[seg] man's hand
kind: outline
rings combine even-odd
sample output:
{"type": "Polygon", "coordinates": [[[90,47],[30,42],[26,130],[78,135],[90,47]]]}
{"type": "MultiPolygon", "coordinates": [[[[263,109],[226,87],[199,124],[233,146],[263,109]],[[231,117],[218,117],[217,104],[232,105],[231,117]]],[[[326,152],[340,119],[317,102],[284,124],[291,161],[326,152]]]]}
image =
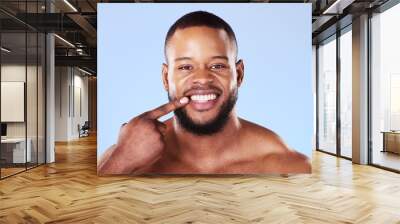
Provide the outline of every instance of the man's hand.
{"type": "Polygon", "coordinates": [[[139,174],[144,169],[155,163],[161,156],[165,146],[164,135],[167,128],[165,124],[157,120],[159,118],[173,111],[186,105],[189,101],[189,97],[184,97],[179,100],[172,101],[157,108],[144,113],[132,119],[121,127],[118,139],[117,144],[108,149],[99,163],[98,170],[98,174],[127,174],[134,173],[139,174]]]}

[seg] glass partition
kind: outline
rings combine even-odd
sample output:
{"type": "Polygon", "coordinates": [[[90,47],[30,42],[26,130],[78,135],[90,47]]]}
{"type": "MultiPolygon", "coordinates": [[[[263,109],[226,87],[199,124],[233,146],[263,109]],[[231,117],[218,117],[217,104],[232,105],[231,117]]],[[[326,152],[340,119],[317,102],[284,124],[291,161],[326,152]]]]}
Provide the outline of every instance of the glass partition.
{"type": "MultiPolygon", "coordinates": [[[[1,49],[0,60],[0,86],[1,100],[0,109],[1,133],[0,156],[0,177],[1,179],[37,166],[37,165],[45,163],[45,63],[46,56],[45,47],[46,42],[45,35],[31,26],[13,17],[13,13],[7,14],[0,12],[0,45],[1,49]]],[[[26,13],[44,13],[44,1],[0,1],[0,7],[9,10],[14,10],[15,15],[22,16],[26,13]]]]}
{"type": "Polygon", "coordinates": [[[371,131],[372,145],[371,160],[372,164],[400,171],[400,65],[399,61],[400,43],[400,34],[399,30],[400,18],[400,4],[399,4],[381,13],[373,15],[371,19],[372,60],[371,83],[371,122],[372,120],[371,131]]]}
{"type": "Polygon", "coordinates": [[[27,82],[26,80],[27,88],[26,110],[27,112],[27,144],[28,142],[27,150],[31,152],[30,155],[30,160],[27,164],[27,168],[33,167],[37,165],[38,150],[37,137],[38,128],[37,121],[38,123],[37,115],[38,117],[37,109],[38,101],[37,103],[38,93],[37,83],[38,75],[38,50],[37,48],[38,36],[36,32],[28,32],[27,35],[27,82]]]}
{"type": "Polygon", "coordinates": [[[353,157],[352,156],[352,38],[351,25],[341,32],[340,41],[340,94],[340,155],[349,158],[353,157]]]}
{"type": "Polygon", "coordinates": [[[1,115],[2,134],[1,141],[1,158],[2,164],[1,172],[2,178],[26,170],[26,162],[31,162],[31,152],[26,140],[26,84],[26,78],[27,70],[26,61],[27,57],[26,46],[26,32],[4,33],[1,34],[1,45],[2,49],[1,56],[1,107],[0,105],[1,115]]]}
{"type": "Polygon", "coordinates": [[[333,36],[319,46],[317,54],[318,54],[318,113],[319,120],[318,125],[318,149],[327,152],[336,154],[336,75],[336,36],[333,36]]]}

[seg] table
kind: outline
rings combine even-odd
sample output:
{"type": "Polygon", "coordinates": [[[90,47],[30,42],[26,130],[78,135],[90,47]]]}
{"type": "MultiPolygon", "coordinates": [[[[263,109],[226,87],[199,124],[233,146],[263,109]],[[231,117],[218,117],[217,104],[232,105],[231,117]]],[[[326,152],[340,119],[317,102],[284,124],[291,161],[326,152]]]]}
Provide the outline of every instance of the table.
{"type": "Polygon", "coordinates": [[[400,131],[384,131],[380,133],[383,133],[383,151],[381,152],[390,152],[400,154],[400,131]]]}
{"type": "Polygon", "coordinates": [[[2,158],[8,157],[5,161],[12,163],[22,163],[31,162],[31,148],[32,142],[30,138],[27,138],[25,143],[25,138],[8,138],[4,139],[1,139],[2,150],[1,154],[2,158]],[[25,152],[25,146],[26,142],[28,143],[25,152]],[[3,154],[7,154],[4,157],[3,154]],[[10,148],[11,145],[11,150],[10,148]]]}

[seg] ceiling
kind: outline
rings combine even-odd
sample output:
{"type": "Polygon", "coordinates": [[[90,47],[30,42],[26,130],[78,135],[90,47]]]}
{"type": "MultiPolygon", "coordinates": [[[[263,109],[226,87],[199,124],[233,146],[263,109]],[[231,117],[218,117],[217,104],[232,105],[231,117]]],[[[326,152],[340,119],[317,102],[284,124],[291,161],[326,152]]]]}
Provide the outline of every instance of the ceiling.
{"type": "MultiPolygon", "coordinates": [[[[45,0],[1,0],[0,5],[0,19],[2,32],[18,33],[28,28],[33,31],[45,32],[55,32],[60,38],[55,38],[56,52],[56,65],[64,65],[79,66],[87,68],[95,73],[96,69],[97,15],[96,9],[97,3],[103,2],[107,3],[148,2],[183,2],[178,0],[159,1],[155,0],[86,0],[47,0],[47,5],[45,0]]],[[[192,2],[247,2],[262,3],[266,2],[271,3],[312,3],[312,35],[314,44],[334,32],[336,28],[335,25],[338,20],[344,21],[348,20],[351,24],[351,17],[366,11],[377,7],[388,0],[276,0],[229,1],[228,1],[189,1],[192,2]]],[[[6,38],[11,38],[7,41],[14,41],[15,48],[22,39],[16,34],[7,34],[6,38]]],[[[342,25],[346,25],[346,21],[342,25]]]]}

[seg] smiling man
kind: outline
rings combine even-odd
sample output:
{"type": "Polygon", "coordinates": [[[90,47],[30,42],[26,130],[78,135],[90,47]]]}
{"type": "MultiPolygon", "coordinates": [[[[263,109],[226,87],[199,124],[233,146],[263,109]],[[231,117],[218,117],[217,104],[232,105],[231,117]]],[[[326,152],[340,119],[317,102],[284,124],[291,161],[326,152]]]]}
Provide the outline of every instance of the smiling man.
{"type": "Polygon", "coordinates": [[[289,148],[277,134],[266,128],[239,118],[235,111],[235,105],[238,98],[238,89],[242,84],[244,76],[244,62],[237,59],[238,51],[237,42],[233,30],[224,20],[213,14],[202,11],[197,11],[185,15],[179,19],[170,27],[165,40],[165,57],[166,61],[162,66],[162,80],[170,102],[166,104],[133,118],[127,123],[122,125],[117,143],[109,148],[104,154],[98,163],[98,171],[99,175],[108,174],[141,174],[145,173],[192,174],[219,174],[223,173],[238,174],[250,174],[273,173],[277,174],[298,173],[311,173],[311,167],[307,157],[289,148]],[[176,115],[163,122],[156,120],[172,111],[176,115]]]}

